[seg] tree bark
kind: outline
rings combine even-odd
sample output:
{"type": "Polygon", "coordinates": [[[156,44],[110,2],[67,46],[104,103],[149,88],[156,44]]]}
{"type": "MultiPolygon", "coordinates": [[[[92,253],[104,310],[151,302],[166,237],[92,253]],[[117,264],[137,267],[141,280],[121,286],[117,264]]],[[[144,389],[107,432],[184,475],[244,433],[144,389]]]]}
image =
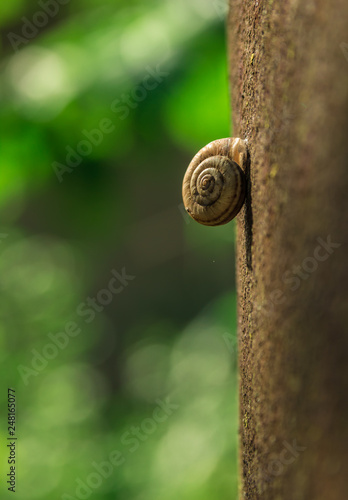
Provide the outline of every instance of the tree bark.
{"type": "Polygon", "coordinates": [[[238,218],[237,273],[239,300],[240,390],[240,444],[241,498],[251,499],[342,500],[347,497],[348,429],[348,359],[348,301],[346,253],[348,249],[348,49],[348,2],[344,0],[283,1],[231,0],[228,29],[234,137],[247,138],[250,157],[247,167],[248,193],[245,204],[238,218]]]}

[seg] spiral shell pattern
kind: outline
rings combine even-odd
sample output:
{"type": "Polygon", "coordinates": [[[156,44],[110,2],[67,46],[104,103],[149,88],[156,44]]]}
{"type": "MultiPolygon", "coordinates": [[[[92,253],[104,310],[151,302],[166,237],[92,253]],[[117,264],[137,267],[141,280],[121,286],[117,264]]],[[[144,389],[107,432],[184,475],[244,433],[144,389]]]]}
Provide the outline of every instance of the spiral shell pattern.
{"type": "Polygon", "coordinates": [[[246,185],[244,173],[239,165],[244,166],[246,155],[246,147],[245,142],[238,138],[229,138],[213,141],[198,152],[189,165],[183,180],[183,198],[185,209],[193,219],[204,225],[215,226],[227,223],[237,215],[244,202],[246,185]]]}

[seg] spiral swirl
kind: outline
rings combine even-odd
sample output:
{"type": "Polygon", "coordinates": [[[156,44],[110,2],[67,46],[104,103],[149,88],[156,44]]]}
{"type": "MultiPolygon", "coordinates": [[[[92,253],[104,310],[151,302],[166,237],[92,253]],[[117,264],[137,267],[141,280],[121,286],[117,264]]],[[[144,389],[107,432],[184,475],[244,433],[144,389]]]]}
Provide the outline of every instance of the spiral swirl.
{"type": "Polygon", "coordinates": [[[198,152],[191,162],[186,172],[183,183],[183,197],[185,208],[192,218],[203,225],[215,226],[227,223],[237,215],[244,201],[245,195],[245,177],[236,160],[241,164],[245,162],[246,152],[245,143],[239,139],[228,138],[214,141],[198,152]]]}

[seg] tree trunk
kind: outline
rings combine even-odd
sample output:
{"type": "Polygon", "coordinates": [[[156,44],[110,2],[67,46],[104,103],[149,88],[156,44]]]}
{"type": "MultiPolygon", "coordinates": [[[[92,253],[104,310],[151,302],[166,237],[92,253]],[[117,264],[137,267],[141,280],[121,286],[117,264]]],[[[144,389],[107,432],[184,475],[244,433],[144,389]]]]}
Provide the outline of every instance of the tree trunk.
{"type": "Polygon", "coordinates": [[[348,248],[348,53],[348,2],[344,0],[283,1],[231,0],[228,30],[234,137],[247,138],[250,158],[246,171],[249,187],[246,202],[238,218],[237,274],[239,297],[241,497],[249,499],[344,500],[348,491],[345,468],[348,461],[348,389],[347,331],[348,325],[348,269],[345,261],[348,248]]]}

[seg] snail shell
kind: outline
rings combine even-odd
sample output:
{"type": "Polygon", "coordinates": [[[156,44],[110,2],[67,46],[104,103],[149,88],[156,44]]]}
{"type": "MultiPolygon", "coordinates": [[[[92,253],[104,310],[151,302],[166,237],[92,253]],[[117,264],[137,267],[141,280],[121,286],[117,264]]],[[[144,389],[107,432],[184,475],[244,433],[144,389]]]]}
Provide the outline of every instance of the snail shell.
{"type": "Polygon", "coordinates": [[[184,176],[182,193],[185,209],[193,219],[204,225],[213,226],[225,224],[234,218],[240,210],[245,199],[246,183],[245,176],[240,166],[244,167],[247,154],[245,141],[238,138],[227,138],[217,140],[210,143],[198,152],[192,160],[184,176]]]}

